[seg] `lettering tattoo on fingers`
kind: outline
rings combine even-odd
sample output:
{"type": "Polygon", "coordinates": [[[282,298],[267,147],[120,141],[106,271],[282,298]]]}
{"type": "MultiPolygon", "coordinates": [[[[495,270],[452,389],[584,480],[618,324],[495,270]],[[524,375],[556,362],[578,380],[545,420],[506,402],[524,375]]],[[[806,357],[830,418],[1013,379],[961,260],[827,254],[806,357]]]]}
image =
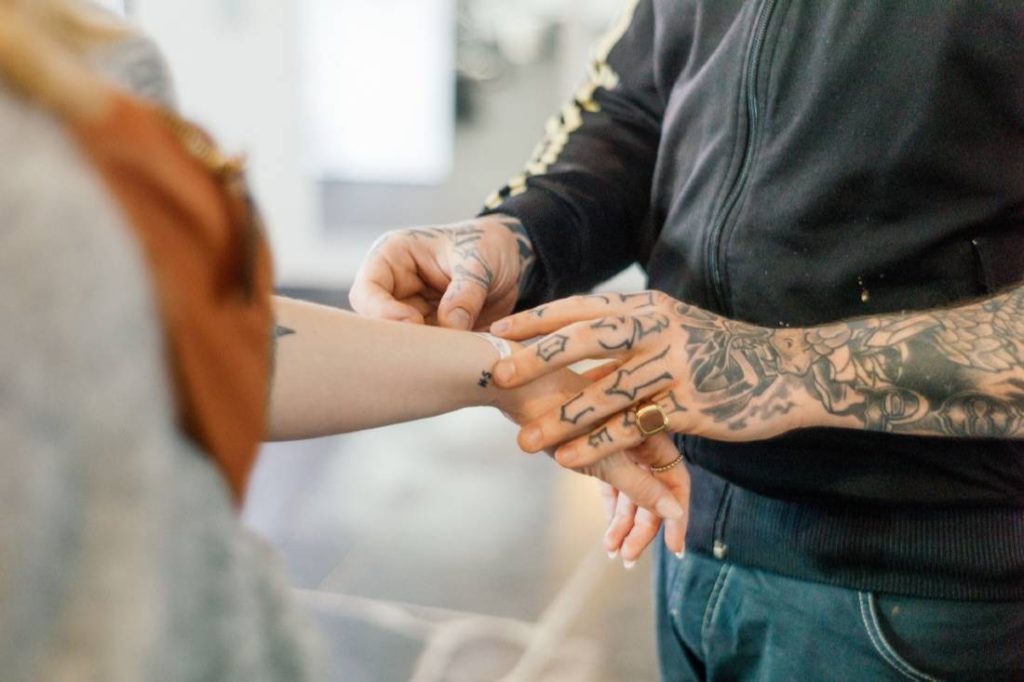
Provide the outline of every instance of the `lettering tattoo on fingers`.
{"type": "Polygon", "coordinates": [[[481,376],[477,383],[480,388],[488,388],[493,380],[493,373],[486,371],[482,371],[481,376]]]}
{"type": "Polygon", "coordinates": [[[557,334],[548,337],[537,343],[536,354],[543,362],[549,362],[559,355],[565,352],[569,338],[568,336],[557,334]]]}
{"type": "Polygon", "coordinates": [[[675,391],[671,391],[661,403],[662,408],[665,409],[666,414],[668,415],[686,412],[689,410],[678,401],[675,391]]]}
{"type": "Polygon", "coordinates": [[[632,304],[636,308],[646,307],[655,305],[658,292],[654,291],[647,291],[631,294],[619,294],[620,302],[624,304],[632,304]]]}
{"type": "Polygon", "coordinates": [[[602,319],[590,326],[592,330],[604,332],[598,342],[601,347],[606,350],[631,350],[646,337],[661,333],[671,328],[671,320],[666,316],[659,313],[647,313],[628,317],[622,316],[602,319]]]}
{"type": "Polygon", "coordinates": [[[580,393],[562,406],[560,412],[560,420],[565,423],[569,423],[575,425],[586,415],[595,411],[595,407],[591,406],[582,407],[578,405],[573,406],[584,397],[584,393],[580,393]]]}
{"type": "Polygon", "coordinates": [[[614,440],[611,435],[608,428],[604,427],[598,431],[591,434],[588,438],[588,442],[591,448],[598,449],[603,444],[607,443],[610,444],[614,442],[614,440]]]}
{"type": "Polygon", "coordinates": [[[650,387],[666,381],[673,381],[674,377],[672,373],[664,369],[662,363],[667,356],[671,347],[667,346],[662,352],[631,369],[621,369],[617,371],[615,383],[604,393],[609,396],[621,396],[631,403],[635,402],[639,393],[650,387]]]}
{"type": "Polygon", "coordinates": [[[631,428],[636,427],[637,423],[636,415],[632,409],[628,409],[623,412],[623,427],[627,429],[631,428]]]}

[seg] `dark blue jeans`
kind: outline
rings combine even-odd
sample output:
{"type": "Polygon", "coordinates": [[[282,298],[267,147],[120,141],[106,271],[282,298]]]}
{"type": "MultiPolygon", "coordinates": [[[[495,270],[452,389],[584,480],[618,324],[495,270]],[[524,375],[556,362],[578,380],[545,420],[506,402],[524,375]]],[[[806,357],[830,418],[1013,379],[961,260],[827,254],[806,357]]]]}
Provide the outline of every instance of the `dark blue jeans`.
{"type": "Polygon", "coordinates": [[[659,545],[657,580],[657,616],[659,656],[663,680],[801,680],[1024,680],[1024,602],[962,602],[914,598],[858,591],[793,579],[687,552],[682,561],[659,545]]]}

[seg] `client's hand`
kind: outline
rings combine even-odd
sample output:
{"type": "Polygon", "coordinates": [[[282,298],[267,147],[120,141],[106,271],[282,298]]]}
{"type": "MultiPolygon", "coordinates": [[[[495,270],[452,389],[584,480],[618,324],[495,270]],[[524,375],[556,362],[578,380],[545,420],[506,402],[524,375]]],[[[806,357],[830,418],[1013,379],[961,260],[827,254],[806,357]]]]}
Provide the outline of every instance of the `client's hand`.
{"type": "MultiPolygon", "coordinates": [[[[649,439],[634,448],[623,451],[574,470],[597,478],[606,484],[603,488],[606,500],[613,500],[610,526],[604,540],[606,549],[612,557],[620,551],[626,566],[630,567],[656,536],[664,517],[666,521],[665,543],[676,554],[683,552],[690,487],[688,473],[683,465],[655,474],[644,462],[672,462],[679,454],[671,439],[663,434],[649,439]]],[[[525,386],[507,392],[497,406],[511,419],[521,426],[563,403],[592,383],[614,371],[614,365],[604,365],[581,376],[567,369],[555,372],[525,386]]]]}

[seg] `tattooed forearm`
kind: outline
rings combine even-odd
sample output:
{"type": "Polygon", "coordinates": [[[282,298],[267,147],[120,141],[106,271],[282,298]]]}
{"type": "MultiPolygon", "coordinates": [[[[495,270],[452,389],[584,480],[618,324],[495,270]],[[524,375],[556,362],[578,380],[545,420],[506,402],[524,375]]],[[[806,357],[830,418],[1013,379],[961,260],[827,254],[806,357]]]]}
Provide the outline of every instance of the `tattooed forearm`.
{"type": "Polygon", "coordinates": [[[856,422],[867,430],[977,438],[1016,438],[1024,434],[1024,288],[982,302],[951,309],[868,318],[809,329],[766,329],[736,323],[687,306],[680,306],[694,389],[702,400],[704,414],[737,427],[745,427],[749,419],[768,420],[792,410],[794,393],[803,392],[830,414],[856,422]]]}

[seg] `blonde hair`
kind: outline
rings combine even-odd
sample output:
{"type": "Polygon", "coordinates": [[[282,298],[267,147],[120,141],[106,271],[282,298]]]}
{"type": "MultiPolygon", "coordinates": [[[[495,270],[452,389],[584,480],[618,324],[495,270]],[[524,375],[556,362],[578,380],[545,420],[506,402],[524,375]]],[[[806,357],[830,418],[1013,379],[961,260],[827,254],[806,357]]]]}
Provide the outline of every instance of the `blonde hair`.
{"type": "Polygon", "coordinates": [[[87,65],[84,57],[91,48],[123,38],[129,33],[126,27],[78,0],[0,0],[0,80],[21,95],[64,116],[82,118],[102,112],[105,102],[105,91],[99,79],[87,65]]]}

